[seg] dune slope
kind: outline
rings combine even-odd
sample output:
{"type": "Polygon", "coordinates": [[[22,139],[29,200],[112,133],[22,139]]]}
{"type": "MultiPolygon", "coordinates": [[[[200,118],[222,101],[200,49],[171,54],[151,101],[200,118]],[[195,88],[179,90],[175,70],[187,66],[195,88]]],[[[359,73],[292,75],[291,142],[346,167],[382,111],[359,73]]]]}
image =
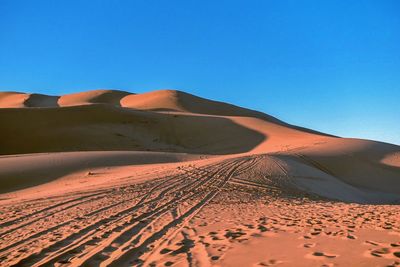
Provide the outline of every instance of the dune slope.
{"type": "Polygon", "coordinates": [[[12,154],[46,152],[80,151],[119,150],[144,151],[162,151],[213,154],[222,154],[246,152],[264,140],[265,136],[255,131],[236,124],[227,118],[219,117],[207,117],[182,114],[178,115],[158,113],[116,108],[111,106],[103,105],[89,105],[50,109],[4,109],[0,111],[0,123],[8,126],[0,132],[1,139],[5,140],[0,149],[1,154],[12,154]]]}

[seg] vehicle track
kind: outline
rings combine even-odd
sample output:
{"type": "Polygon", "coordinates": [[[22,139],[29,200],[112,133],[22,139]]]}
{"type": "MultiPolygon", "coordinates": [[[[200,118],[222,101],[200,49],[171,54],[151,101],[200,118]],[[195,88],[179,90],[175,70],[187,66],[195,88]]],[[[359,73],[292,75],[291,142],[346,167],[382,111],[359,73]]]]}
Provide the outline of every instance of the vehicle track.
{"type": "Polygon", "coordinates": [[[0,247],[0,265],[5,266],[53,266],[59,264],[64,264],[76,266],[86,265],[115,266],[138,265],[150,263],[153,256],[161,250],[164,244],[173,238],[188,221],[192,218],[219,193],[234,176],[251,168],[261,159],[253,156],[226,160],[198,168],[194,167],[188,167],[182,168],[180,173],[141,183],[114,187],[107,190],[84,195],[80,194],[68,198],[53,199],[47,208],[45,200],[35,207],[34,211],[2,224],[9,227],[0,234],[3,241],[0,247]],[[28,230],[31,234],[23,235],[19,233],[28,230]],[[53,224],[45,224],[54,218],[53,224]]]}

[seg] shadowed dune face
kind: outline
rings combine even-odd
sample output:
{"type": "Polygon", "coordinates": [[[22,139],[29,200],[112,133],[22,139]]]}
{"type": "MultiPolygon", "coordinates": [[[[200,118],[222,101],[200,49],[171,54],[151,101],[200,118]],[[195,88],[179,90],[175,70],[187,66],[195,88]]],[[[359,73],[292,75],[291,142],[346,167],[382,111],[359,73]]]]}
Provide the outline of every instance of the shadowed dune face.
{"type": "Polygon", "coordinates": [[[0,123],[8,126],[0,134],[2,140],[8,140],[1,147],[1,154],[12,154],[45,152],[105,150],[141,150],[217,154],[225,154],[247,152],[267,138],[262,134],[250,129],[245,128],[226,118],[183,115],[177,115],[130,110],[101,105],[89,105],[72,107],[39,109],[4,109],[0,111],[0,123]]]}
{"type": "Polygon", "coordinates": [[[57,96],[51,96],[39,94],[30,94],[28,98],[28,99],[25,100],[24,105],[26,107],[58,107],[58,102],[57,104],[59,97],[57,96]]]}
{"type": "Polygon", "coordinates": [[[368,189],[391,193],[400,194],[400,167],[395,165],[397,162],[394,155],[400,154],[400,147],[395,145],[365,140],[353,139],[333,139],[313,147],[308,147],[294,154],[310,164],[320,169],[326,173],[330,174],[351,185],[368,189]],[[391,158],[389,165],[384,161],[391,158]]]}

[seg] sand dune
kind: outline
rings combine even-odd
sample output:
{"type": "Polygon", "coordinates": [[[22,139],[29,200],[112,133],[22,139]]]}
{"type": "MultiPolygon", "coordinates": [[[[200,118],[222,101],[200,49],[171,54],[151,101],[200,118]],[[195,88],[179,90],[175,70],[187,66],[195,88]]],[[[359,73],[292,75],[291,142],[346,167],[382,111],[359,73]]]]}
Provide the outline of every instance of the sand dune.
{"type": "Polygon", "coordinates": [[[24,102],[28,99],[29,95],[29,94],[22,93],[16,92],[0,92],[0,107],[3,108],[17,108],[24,107],[24,102]]]}
{"type": "Polygon", "coordinates": [[[57,96],[51,96],[40,94],[30,94],[15,92],[0,92],[0,108],[11,108],[34,107],[54,107],[58,106],[57,101],[59,97],[57,96]]]}
{"type": "Polygon", "coordinates": [[[116,108],[111,106],[99,105],[80,106],[51,109],[3,109],[0,113],[0,123],[9,125],[0,134],[0,138],[7,141],[0,148],[0,154],[11,154],[43,152],[118,150],[153,151],[162,151],[192,153],[221,154],[246,152],[264,140],[264,136],[256,131],[242,127],[223,117],[209,117],[186,115],[176,115],[116,108]],[[214,130],[218,127],[218,131],[214,130]]]}
{"type": "Polygon", "coordinates": [[[371,141],[355,139],[332,139],[325,143],[303,149],[296,154],[306,161],[309,161],[317,167],[321,167],[326,172],[353,186],[390,193],[400,194],[400,182],[399,167],[384,163],[384,159],[398,152],[400,147],[383,143],[371,141]]]}
{"type": "MultiPolygon", "coordinates": [[[[0,139],[5,140],[0,149],[2,155],[29,153],[91,151],[144,151],[224,155],[232,155],[240,153],[255,154],[277,153],[290,161],[287,167],[289,169],[300,164],[306,165],[317,173],[316,177],[330,177],[339,183],[343,183],[350,186],[390,194],[400,194],[398,156],[400,150],[398,146],[365,140],[338,138],[287,124],[262,113],[215,101],[208,100],[175,90],[161,90],[137,95],[115,90],[95,90],[58,97],[42,95],[4,92],[0,97],[0,103],[4,108],[0,110],[0,123],[7,126],[0,133],[0,139]],[[47,107],[34,109],[28,107],[47,107]]],[[[317,191],[314,186],[313,192],[322,195],[327,194],[317,191]]],[[[328,195],[334,198],[335,193],[328,195]]],[[[338,195],[338,199],[346,200],[338,195]]]]}
{"type": "Polygon", "coordinates": [[[235,116],[258,117],[266,118],[266,119],[277,122],[280,121],[271,116],[255,111],[228,104],[222,102],[214,101],[199,97],[177,90],[160,90],[147,93],[134,95],[129,95],[121,99],[121,106],[144,110],[165,111],[174,111],[224,116],[235,116]]]}
{"type": "Polygon", "coordinates": [[[217,101],[214,101],[199,97],[177,90],[160,90],[136,95],[128,95],[121,100],[121,106],[126,107],[144,110],[161,111],[169,111],[212,115],[223,116],[232,116],[257,118],[277,124],[285,125],[285,127],[297,129],[303,131],[322,135],[326,135],[326,134],[303,128],[296,126],[290,125],[272,116],[256,111],[243,108],[233,105],[217,101]]]}
{"type": "MultiPolygon", "coordinates": [[[[127,93],[122,91],[102,90],[96,90],[83,93],[62,96],[57,100],[60,106],[72,106],[49,109],[0,109],[0,122],[9,125],[6,129],[0,133],[0,138],[9,141],[0,148],[0,154],[15,154],[19,153],[106,150],[144,150],[212,154],[231,154],[253,151],[268,152],[290,147],[297,147],[303,142],[309,143],[326,136],[326,135],[286,124],[268,115],[222,103],[203,99],[178,91],[164,90],[138,95],[131,94],[124,97],[127,93]],[[121,105],[128,108],[120,108],[116,103],[122,98],[121,105]],[[164,112],[165,110],[172,110],[179,113],[164,112]],[[190,106],[191,101],[195,104],[190,106]]],[[[47,98],[54,98],[35,95],[42,101],[35,101],[36,105],[40,103],[45,103],[47,98]]]]}
{"type": "Polygon", "coordinates": [[[124,91],[114,90],[91,90],[93,91],[88,91],[80,93],[76,93],[67,95],[64,95],[59,98],[58,104],[61,106],[74,106],[79,105],[96,104],[107,104],[119,106],[120,104],[120,100],[127,95],[132,94],[124,91]]]}
{"type": "Polygon", "coordinates": [[[398,211],[400,200],[400,146],[367,140],[342,138],[291,125],[263,113],[173,90],[162,90],[141,94],[112,90],[94,90],[86,92],[60,96],[6,92],[0,93],[0,155],[0,266],[273,266],[397,266],[400,256],[400,229],[398,211]]]}

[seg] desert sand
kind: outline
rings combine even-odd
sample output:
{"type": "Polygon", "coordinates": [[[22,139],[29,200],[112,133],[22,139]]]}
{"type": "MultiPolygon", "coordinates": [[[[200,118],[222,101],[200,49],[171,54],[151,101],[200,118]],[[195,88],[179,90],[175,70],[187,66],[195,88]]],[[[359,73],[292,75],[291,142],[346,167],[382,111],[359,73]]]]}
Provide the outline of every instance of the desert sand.
{"type": "Polygon", "coordinates": [[[162,90],[139,94],[115,90],[95,90],[60,96],[12,92],[0,92],[0,227],[0,266],[381,266],[400,266],[400,146],[361,139],[343,138],[292,125],[263,113],[173,90],[162,90]]]}

